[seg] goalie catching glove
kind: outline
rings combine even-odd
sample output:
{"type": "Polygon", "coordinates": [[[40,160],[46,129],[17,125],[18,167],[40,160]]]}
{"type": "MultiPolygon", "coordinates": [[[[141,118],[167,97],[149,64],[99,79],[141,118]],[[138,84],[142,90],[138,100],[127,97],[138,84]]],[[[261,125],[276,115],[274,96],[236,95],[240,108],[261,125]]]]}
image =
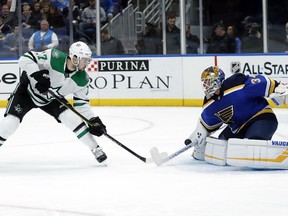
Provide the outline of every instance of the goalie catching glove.
{"type": "Polygon", "coordinates": [[[273,102],[274,104],[278,106],[287,104],[288,100],[287,95],[288,97],[288,84],[286,83],[281,83],[275,88],[274,93],[272,93],[269,97],[273,102]]]}
{"type": "Polygon", "coordinates": [[[99,117],[94,117],[90,119],[90,122],[94,125],[89,125],[89,131],[90,133],[99,137],[103,135],[105,132],[106,134],[106,126],[104,125],[99,117]]]}
{"type": "Polygon", "coordinates": [[[30,75],[37,81],[35,85],[35,88],[42,94],[46,94],[48,91],[51,85],[50,79],[49,72],[48,70],[41,70],[34,73],[30,75]]]}

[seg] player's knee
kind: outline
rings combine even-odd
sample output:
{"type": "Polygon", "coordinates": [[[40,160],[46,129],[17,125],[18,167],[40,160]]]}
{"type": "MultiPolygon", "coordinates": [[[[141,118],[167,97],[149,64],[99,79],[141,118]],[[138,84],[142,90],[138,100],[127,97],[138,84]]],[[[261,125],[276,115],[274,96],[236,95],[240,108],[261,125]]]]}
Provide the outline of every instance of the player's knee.
{"type": "Polygon", "coordinates": [[[5,139],[6,139],[14,133],[17,129],[20,124],[20,119],[18,117],[11,115],[8,114],[5,118],[3,118],[0,124],[0,136],[5,139]]]}
{"type": "Polygon", "coordinates": [[[72,112],[71,111],[67,109],[68,110],[63,111],[59,116],[59,120],[67,127],[72,131],[74,131],[77,127],[83,123],[83,121],[77,116],[72,112]]]}

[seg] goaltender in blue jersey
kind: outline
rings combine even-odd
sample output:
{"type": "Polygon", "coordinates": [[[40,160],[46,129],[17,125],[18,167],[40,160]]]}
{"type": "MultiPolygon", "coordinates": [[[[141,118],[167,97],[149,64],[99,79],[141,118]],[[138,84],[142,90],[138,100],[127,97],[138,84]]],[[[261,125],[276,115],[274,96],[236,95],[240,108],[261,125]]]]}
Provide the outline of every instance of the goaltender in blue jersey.
{"type": "Polygon", "coordinates": [[[201,81],[205,95],[202,113],[196,128],[185,142],[186,146],[196,139],[197,143],[194,149],[193,156],[195,159],[204,160],[204,156],[206,141],[206,137],[218,129],[224,124],[226,125],[225,129],[219,134],[218,139],[227,140],[230,138],[243,138],[263,140],[270,140],[274,134],[278,126],[278,121],[266,98],[267,98],[276,92],[279,96],[283,92],[285,87],[277,81],[262,75],[250,76],[239,73],[233,75],[226,79],[224,73],[220,68],[212,66],[204,70],[201,75],[201,81]]]}

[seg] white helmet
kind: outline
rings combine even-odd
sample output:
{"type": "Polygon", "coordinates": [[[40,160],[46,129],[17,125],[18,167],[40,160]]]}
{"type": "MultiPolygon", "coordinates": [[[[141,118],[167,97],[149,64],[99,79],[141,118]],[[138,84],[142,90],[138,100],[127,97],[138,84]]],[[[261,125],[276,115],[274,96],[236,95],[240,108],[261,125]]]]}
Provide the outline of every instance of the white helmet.
{"type": "MultiPolygon", "coordinates": [[[[86,58],[91,59],[92,55],[92,52],[90,48],[83,42],[79,41],[72,44],[69,49],[69,56],[71,59],[72,60],[74,58],[72,57],[77,57],[78,60],[76,65],[74,66],[77,66],[82,58],[86,58]]],[[[72,61],[73,63],[74,65],[74,62],[72,61]]]]}

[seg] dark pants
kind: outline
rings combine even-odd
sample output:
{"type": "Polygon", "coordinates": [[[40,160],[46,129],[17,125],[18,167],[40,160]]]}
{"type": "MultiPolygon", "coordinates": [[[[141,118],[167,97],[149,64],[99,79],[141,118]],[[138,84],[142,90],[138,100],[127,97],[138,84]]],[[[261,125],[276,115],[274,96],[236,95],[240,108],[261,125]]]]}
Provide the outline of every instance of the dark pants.
{"type": "MultiPolygon", "coordinates": [[[[27,86],[22,83],[20,83],[10,97],[9,97],[6,111],[4,115],[10,114],[19,118],[21,123],[24,117],[30,110],[34,108],[38,108],[33,102],[27,91],[27,86]]],[[[52,116],[59,122],[61,121],[58,118],[61,113],[68,108],[64,107],[66,106],[62,106],[62,104],[56,100],[52,100],[50,103],[44,106],[39,107],[42,110],[52,116]]]]}
{"type": "Polygon", "coordinates": [[[267,140],[271,140],[278,126],[278,122],[276,117],[275,114],[263,114],[261,117],[249,124],[241,130],[240,131],[239,133],[233,134],[228,126],[220,133],[219,138],[220,139],[228,140],[230,138],[238,138],[242,139],[245,138],[252,139],[267,140]]]}

